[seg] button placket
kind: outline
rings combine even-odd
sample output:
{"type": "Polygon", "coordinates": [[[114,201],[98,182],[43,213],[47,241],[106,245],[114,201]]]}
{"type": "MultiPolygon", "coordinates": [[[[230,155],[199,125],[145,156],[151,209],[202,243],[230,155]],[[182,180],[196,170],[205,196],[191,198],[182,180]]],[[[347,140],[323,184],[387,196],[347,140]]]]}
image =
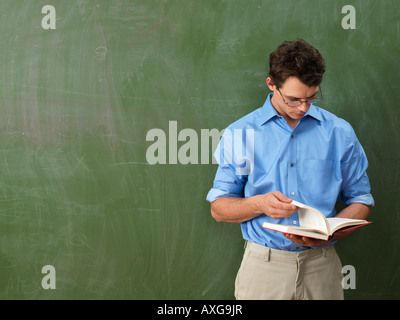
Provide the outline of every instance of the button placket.
{"type": "Polygon", "coordinates": [[[296,137],[292,132],[290,135],[288,149],[289,162],[288,175],[288,190],[290,194],[290,196],[295,196],[297,192],[297,173],[296,169],[297,169],[296,163],[297,155],[297,145],[295,137],[296,137]]]}

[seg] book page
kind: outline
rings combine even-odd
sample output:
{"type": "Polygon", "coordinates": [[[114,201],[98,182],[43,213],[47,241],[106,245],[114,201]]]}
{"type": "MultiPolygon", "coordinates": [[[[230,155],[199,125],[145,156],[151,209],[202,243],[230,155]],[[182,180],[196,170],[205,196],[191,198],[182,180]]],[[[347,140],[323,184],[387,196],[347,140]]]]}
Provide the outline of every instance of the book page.
{"type": "Polygon", "coordinates": [[[318,230],[316,230],[312,228],[298,227],[294,227],[289,225],[282,225],[271,223],[269,223],[265,222],[262,227],[263,228],[267,229],[284,233],[294,234],[294,235],[310,237],[311,238],[327,240],[329,237],[329,235],[325,234],[318,230]]]}
{"type": "Polygon", "coordinates": [[[300,227],[304,227],[311,228],[319,230],[324,233],[329,234],[329,225],[327,221],[325,216],[319,211],[311,207],[305,205],[296,201],[292,201],[292,204],[296,205],[299,209],[298,212],[300,227]]]}
{"type": "Polygon", "coordinates": [[[333,233],[337,230],[347,226],[352,226],[369,223],[365,220],[363,220],[344,218],[338,218],[334,217],[332,218],[327,218],[327,220],[330,226],[331,232],[333,233]]]}

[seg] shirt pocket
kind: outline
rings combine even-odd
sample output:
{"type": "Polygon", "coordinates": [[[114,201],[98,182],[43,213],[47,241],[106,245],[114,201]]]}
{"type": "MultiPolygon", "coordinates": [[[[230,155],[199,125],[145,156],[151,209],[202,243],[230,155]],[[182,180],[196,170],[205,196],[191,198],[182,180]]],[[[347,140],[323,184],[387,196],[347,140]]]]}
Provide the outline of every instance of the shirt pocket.
{"type": "Polygon", "coordinates": [[[300,166],[301,167],[299,173],[300,181],[299,190],[304,197],[316,201],[322,200],[332,202],[336,202],[340,189],[341,182],[340,171],[336,164],[336,162],[332,160],[322,159],[305,159],[300,166]]]}

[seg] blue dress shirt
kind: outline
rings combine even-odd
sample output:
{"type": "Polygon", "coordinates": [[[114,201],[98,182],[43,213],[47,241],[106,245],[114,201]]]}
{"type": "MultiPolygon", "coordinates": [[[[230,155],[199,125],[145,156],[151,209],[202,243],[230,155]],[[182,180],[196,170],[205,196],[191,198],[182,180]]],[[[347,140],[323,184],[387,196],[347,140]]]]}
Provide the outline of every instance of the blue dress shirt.
{"type": "MultiPolygon", "coordinates": [[[[347,205],[354,203],[361,203],[374,206],[374,200],[370,192],[370,184],[366,171],[368,163],[365,153],[349,123],[327,111],[312,105],[293,131],[284,118],[279,115],[271,103],[272,92],[262,107],[243,117],[229,126],[224,133],[214,155],[219,164],[213,185],[207,196],[207,201],[212,202],[221,197],[246,197],[278,191],[292,199],[318,209],[327,217],[336,216],[335,205],[337,201],[343,201],[347,205]]],[[[291,251],[302,251],[308,249],[290,241],[279,232],[260,228],[264,222],[299,225],[298,215],[296,211],[291,217],[277,220],[263,214],[240,224],[244,239],[272,248],[291,251]]]]}

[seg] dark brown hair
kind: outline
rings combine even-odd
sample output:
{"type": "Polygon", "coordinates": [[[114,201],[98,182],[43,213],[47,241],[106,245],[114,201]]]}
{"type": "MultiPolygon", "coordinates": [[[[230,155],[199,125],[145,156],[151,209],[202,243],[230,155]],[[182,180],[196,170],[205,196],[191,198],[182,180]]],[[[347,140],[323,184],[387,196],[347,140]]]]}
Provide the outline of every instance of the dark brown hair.
{"type": "Polygon", "coordinates": [[[270,54],[269,67],[270,65],[269,75],[274,83],[279,89],[289,76],[294,76],[296,77],[307,86],[319,86],[322,81],[323,75],[325,71],[325,62],[319,51],[314,47],[302,39],[298,39],[294,41],[284,41],[275,51],[270,54]]]}

